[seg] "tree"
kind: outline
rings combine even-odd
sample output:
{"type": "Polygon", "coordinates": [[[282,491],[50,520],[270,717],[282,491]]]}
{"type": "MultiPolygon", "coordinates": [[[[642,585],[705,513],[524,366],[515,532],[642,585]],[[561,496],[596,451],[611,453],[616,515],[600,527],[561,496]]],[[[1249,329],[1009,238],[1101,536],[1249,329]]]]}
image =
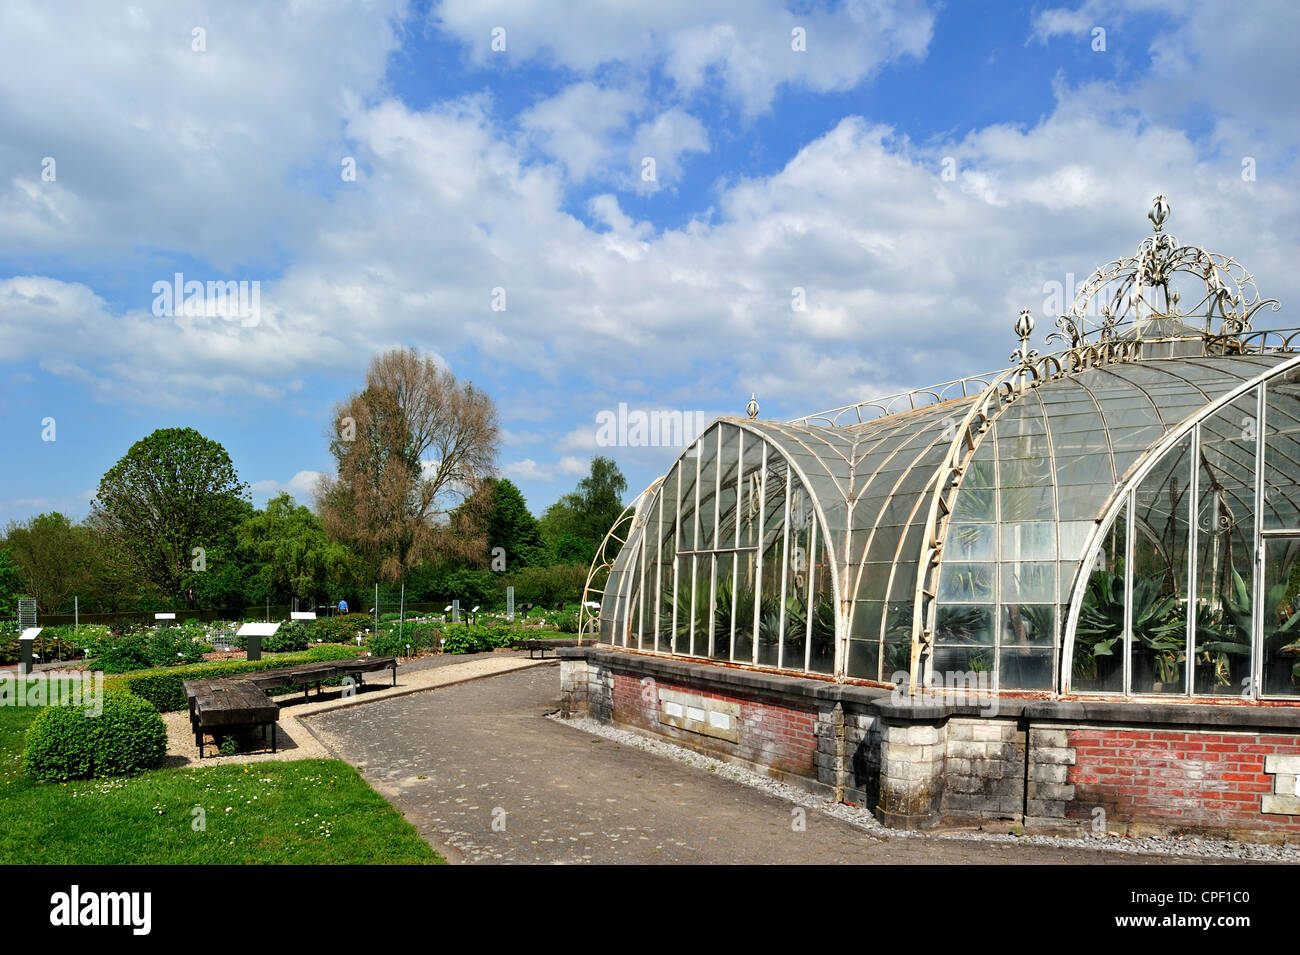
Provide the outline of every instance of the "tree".
{"type": "Polygon", "coordinates": [[[563,562],[590,562],[601,542],[624,510],[623,498],[627,490],[627,482],[614,461],[599,455],[593,459],[589,475],[580,481],[576,490],[562,497],[546,511],[538,525],[557,560],[563,562]]]}
{"type": "Polygon", "coordinates": [[[520,490],[510,480],[489,478],[453,516],[453,523],[464,521],[463,531],[481,537],[487,551],[489,568],[495,571],[510,570],[547,563],[548,554],[536,520],[532,515],[520,490]],[[498,557],[504,561],[504,567],[497,565],[498,557]]]}
{"type": "Polygon", "coordinates": [[[50,512],[30,519],[25,523],[11,522],[6,530],[6,541],[15,567],[28,595],[36,599],[38,611],[42,613],[58,613],[77,590],[88,582],[89,537],[86,531],[60,512],[50,512]]]}
{"type": "Polygon", "coordinates": [[[265,508],[244,521],[238,531],[238,553],[241,561],[252,568],[259,590],[276,598],[285,597],[305,602],[310,609],[319,597],[331,597],[352,581],[352,556],[343,544],[330,541],[319,519],[309,508],[297,504],[289,494],[283,493],[268,500],[265,508]]]}
{"type": "Polygon", "coordinates": [[[0,619],[9,618],[15,616],[17,611],[17,598],[23,594],[20,576],[17,568],[14,564],[9,549],[0,548],[0,619]]]}
{"type": "Polygon", "coordinates": [[[452,554],[469,557],[483,544],[448,520],[455,505],[466,500],[492,471],[500,434],[493,401],[470,382],[460,383],[452,373],[408,348],[389,351],[374,358],[367,372],[365,388],[336,407],[330,437],[337,475],[323,477],[316,490],[316,509],[329,536],[354,548],[383,580],[395,581],[419,562],[452,554]]]}
{"type": "Polygon", "coordinates": [[[144,576],[168,596],[194,606],[210,564],[231,553],[235,528],[249,509],[246,486],[240,482],[230,456],[222,446],[189,428],[158,430],[138,442],[102,477],[93,506],[98,524],[115,539],[144,576]]]}
{"type": "Polygon", "coordinates": [[[87,535],[88,547],[87,578],[84,586],[78,588],[82,612],[107,613],[139,609],[167,603],[158,599],[156,589],[145,579],[122,544],[105,524],[103,513],[92,511],[82,525],[87,535]]]}

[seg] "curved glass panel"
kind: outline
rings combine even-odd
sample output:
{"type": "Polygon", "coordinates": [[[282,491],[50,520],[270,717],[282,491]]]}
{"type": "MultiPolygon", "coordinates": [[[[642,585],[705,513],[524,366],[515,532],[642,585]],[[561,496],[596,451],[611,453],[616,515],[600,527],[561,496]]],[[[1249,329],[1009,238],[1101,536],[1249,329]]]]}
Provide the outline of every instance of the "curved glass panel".
{"type": "MultiPolygon", "coordinates": [[[[1286,354],[1122,362],[1088,369],[1039,385],[999,411],[978,446],[962,480],[945,536],[935,627],[946,603],[963,608],[989,601],[997,607],[993,620],[997,686],[1010,689],[1049,689],[1055,686],[1061,627],[1088,536],[1132,468],[1167,434],[1210,403],[1287,359],[1286,354]],[[977,564],[990,567],[987,576],[973,573],[977,564]]],[[[1185,620],[1190,586],[1190,452],[1183,452],[1183,467],[1189,474],[1178,487],[1181,525],[1169,527],[1168,490],[1145,501],[1137,513],[1140,557],[1153,566],[1164,545],[1175,548],[1178,565],[1163,567],[1166,581],[1178,576],[1178,586],[1161,586],[1158,597],[1173,600],[1185,620]]],[[[1133,692],[1185,692],[1187,674],[1187,644],[1178,634],[1170,635],[1182,650],[1171,659],[1152,649],[1161,671],[1142,655],[1133,692]]],[[[1241,455],[1217,444],[1213,454],[1241,455]]],[[[1136,596],[1156,598],[1142,585],[1136,596]]],[[[1226,417],[1213,432],[1221,435],[1227,427],[1226,417]]],[[[1294,420],[1300,438],[1300,402],[1294,420]]]]}

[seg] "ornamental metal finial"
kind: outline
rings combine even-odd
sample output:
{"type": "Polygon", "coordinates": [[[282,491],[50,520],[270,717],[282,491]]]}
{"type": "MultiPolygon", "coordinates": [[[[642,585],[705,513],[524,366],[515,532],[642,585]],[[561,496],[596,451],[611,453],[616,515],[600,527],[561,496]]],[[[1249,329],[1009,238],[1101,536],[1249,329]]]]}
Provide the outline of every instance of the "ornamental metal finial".
{"type": "Polygon", "coordinates": [[[1165,196],[1161,194],[1154,197],[1152,209],[1148,213],[1148,218],[1152,223],[1156,233],[1162,233],[1164,223],[1170,215],[1170,208],[1165,196]]]}
{"type": "Polygon", "coordinates": [[[751,397],[746,406],[746,412],[749,418],[753,419],[757,418],[760,408],[754,393],[751,393],[751,397]]]}
{"type": "Polygon", "coordinates": [[[1261,299],[1252,274],[1233,258],[1198,247],[1181,245],[1175,236],[1163,230],[1171,211],[1165,195],[1157,194],[1147,215],[1155,231],[1142,242],[1134,255],[1111,262],[1095,271],[1079,288],[1072,304],[1055,322],[1059,330],[1048,335],[1046,341],[1065,340],[1072,349],[1098,339],[1104,342],[1117,338],[1124,326],[1133,326],[1128,336],[1141,339],[1146,327],[1154,328],[1159,336],[1187,337],[1179,326],[1197,326],[1203,336],[1231,336],[1249,332],[1254,314],[1267,305],[1276,311],[1280,307],[1276,299],[1261,299]],[[1152,318],[1175,320],[1147,326],[1152,318]],[[1196,303],[1189,308],[1183,306],[1184,301],[1196,303]]]}
{"type": "Polygon", "coordinates": [[[1014,330],[1020,341],[1020,347],[1010,355],[1010,360],[1026,366],[1039,356],[1037,350],[1028,348],[1028,343],[1034,328],[1034,321],[1029,309],[1021,309],[1019,316],[1014,325],[1014,330]]]}

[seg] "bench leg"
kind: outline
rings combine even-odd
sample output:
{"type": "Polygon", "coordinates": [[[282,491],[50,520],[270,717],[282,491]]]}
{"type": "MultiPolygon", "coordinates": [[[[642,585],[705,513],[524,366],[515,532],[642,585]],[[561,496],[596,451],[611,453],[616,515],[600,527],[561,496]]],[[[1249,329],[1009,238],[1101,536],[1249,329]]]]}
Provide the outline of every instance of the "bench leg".
{"type": "Polygon", "coordinates": [[[277,724],[273,723],[271,726],[272,754],[277,753],[277,724]]]}

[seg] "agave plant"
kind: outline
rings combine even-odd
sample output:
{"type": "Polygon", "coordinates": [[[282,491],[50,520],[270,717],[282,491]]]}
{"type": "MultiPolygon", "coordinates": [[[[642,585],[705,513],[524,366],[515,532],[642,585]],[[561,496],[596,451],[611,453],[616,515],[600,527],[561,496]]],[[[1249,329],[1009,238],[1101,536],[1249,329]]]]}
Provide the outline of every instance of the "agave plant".
{"type": "Polygon", "coordinates": [[[986,642],[992,635],[987,636],[984,640],[980,640],[980,634],[984,629],[985,611],[978,607],[956,606],[941,606],[936,610],[935,638],[942,642],[962,643],[979,642],[986,642]]]}
{"type": "MultiPolygon", "coordinates": [[[[1156,683],[1175,683],[1179,681],[1180,668],[1186,657],[1185,639],[1186,622],[1181,613],[1176,595],[1163,593],[1162,578],[1157,576],[1134,580],[1133,584],[1131,625],[1134,642],[1153,655],[1156,683]]],[[[1122,641],[1124,629],[1124,580],[1122,575],[1098,569],[1090,579],[1076,629],[1076,673],[1084,679],[1096,679],[1098,669],[1097,658],[1113,655],[1117,643],[1122,641]]]]}
{"type": "MultiPolygon", "coordinates": [[[[1283,581],[1266,590],[1264,597],[1262,642],[1266,659],[1273,659],[1282,654],[1300,654],[1300,614],[1291,613],[1287,596],[1289,581],[1283,581]]],[[[1223,641],[1225,647],[1242,648],[1240,652],[1250,653],[1250,637],[1253,627],[1253,612],[1251,592],[1234,567],[1232,593],[1226,596],[1224,602],[1225,623],[1223,641]]],[[[1300,680],[1300,658],[1291,667],[1292,681],[1300,680]]]]}

